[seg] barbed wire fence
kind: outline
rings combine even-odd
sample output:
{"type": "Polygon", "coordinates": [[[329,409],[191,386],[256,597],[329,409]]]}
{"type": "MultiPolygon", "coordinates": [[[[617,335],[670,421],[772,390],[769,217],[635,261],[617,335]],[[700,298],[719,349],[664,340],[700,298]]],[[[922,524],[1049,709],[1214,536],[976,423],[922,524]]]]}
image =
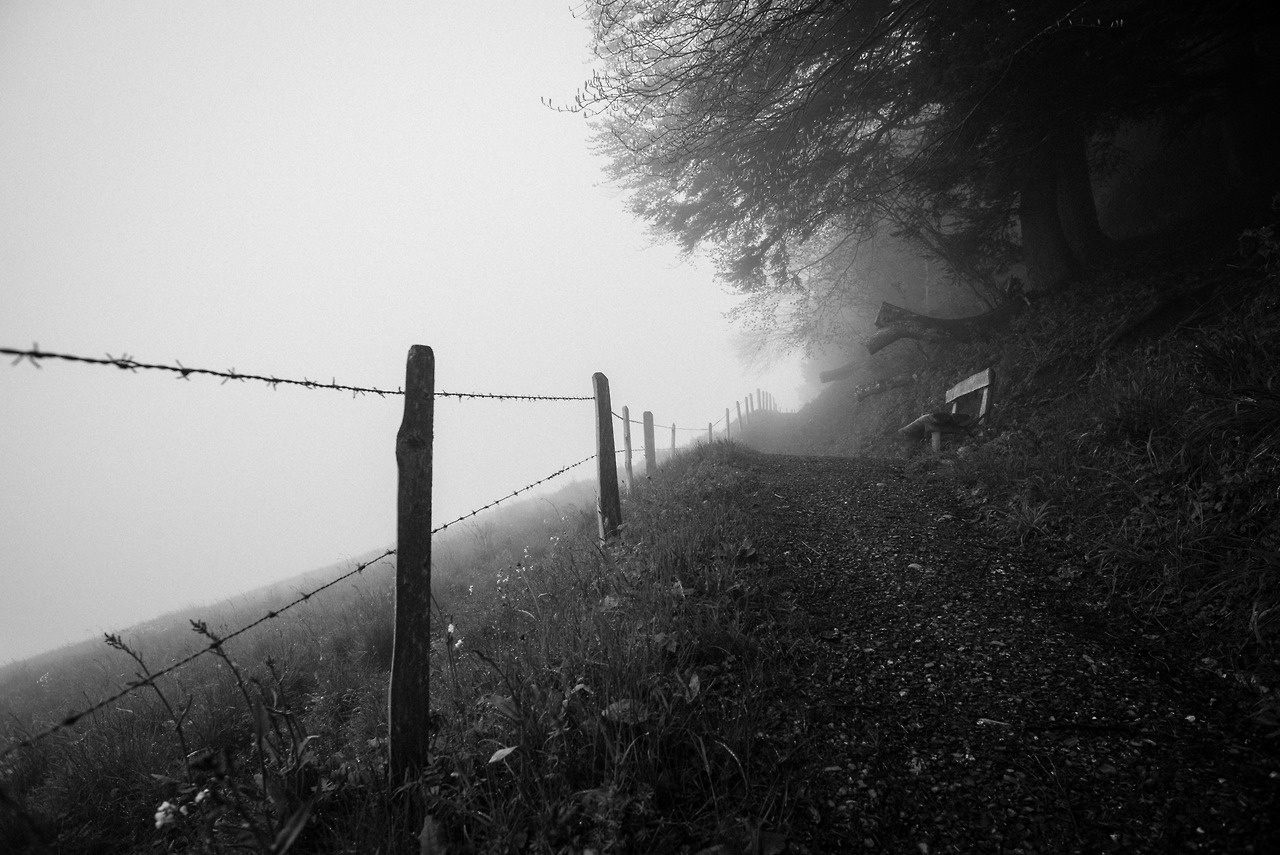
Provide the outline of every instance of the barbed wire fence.
{"type": "MultiPolygon", "coordinates": [[[[191,376],[209,376],[223,379],[223,384],[229,381],[258,381],[274,388],[282,385],[306,388],[353,392],[353,396],[369,394],[381,397],[405,395],[403,388],[388,389],[340,384],[334,379],[327,383],[304,378],[300,380],[275,376],[237,372],[234,367],[224,371],[202,368],[187,367],[178,362],[173,365],[140,362],[127,355],[120,356],[90,357],[41,351],[37,343],[29,349],[0,348],[0,355],[14,356],[13,366],[28,361],[40,369],[42,360],[55,360],[115,367],[127,371],[151,370],[175,373],[179,379],[189,380],[191,376]]],[[[436,390],[434,396],[464,399],[527,400],[532,401],[592,401],[592,396],[574,396],[463,392],[436,390]]]]}
{"type": "MultiPolygon", "coordinates": [[[[354,398],[365,395],[406,397],[405,418],[397,444],[397,458],[401,458],[401,437],[423,427],[411,425],[415,386],[420,409],[423,387],[421,375],[415,383],[415,359],[426,361],[427,510],[430,506],[431,402],[438,397],[524,401],[595,401],[597,408],[597,452],[570,464],[426,532],[426,543],[412,543],[409,548],[417,563],[424,552],[429,597],[430,537],[459,524],[595,459],[599,459],[601,538],[617,532],[620,522],[616,462],[603,462],[625,453],[628,478],[631,472],[629,430],[625,448],[614,448],[610,417],[646,427],[646,454],[652,468],[652,414],[647,412],[642,423],[610,410],[607,377],[595,374],[596,394],[591,396],[456,392],[434,389],[434,356],[429,349],[418,345],[411,349],[406,384],[411,391],[330,382],[215,369],[142,362],[128,355],[95,357],[44,351],[35,343],[30,349],[0,348],[0,355],[12,356],[14,367],[26,361],[38,368],[47,360],[113,367],[130,372],[157,371],[175,374],[178,379],[189,380],[193,375],[220,378],[223,385],[230,381],[263,383],[274,389],[282,385],[311,389],[351,392],[354,398]],[[613,510],[607,508],[611,491],[613,510]]],[[[86,707],[70,712],[43,730],[7,745],[0,753],[0,762],[16,752],[32,747],[126,697],[183,668],[246,633],[389,558],[397,556],[397,602],[404,593],[399,557],[406,540],[421,541],[417,536],[406,537],[405,485],[407,466],[401,460],[401,499],[399,543],[335,578],[305,593],[163,668],[124,685],[121,690],[86,707]]],[[[429,710],[425,679],[417,679],[423,693],[397,713],[396,664],[393,659],[391,710],[393,717],[390,744],[392,773],[418,767],[425,759],[425,740],[421,732],[400,741],[406,744],[397,750],[396,717],[418,723],[429,710]]],[[[429,632],[429,607],[421,609],[421,623],[413,634],[420,640],[429,632]]],[[[723,417],[706,426],[709,442],[715,426],[724,421],[726,438],[729,433],[729,409],[723,417]]],[[[703,428],[679,428],[672,424],[672,453],[677,430],[700,433],[703,428]]],[[[757,406],[763,405],[764,395],[757,389],[757,406]]],[[[748,414],[754,410],[750,394],[747,399],[748,414]]],[[[397,639],[400,616],[397,606],[397,639]]]]}
{"type": "MultiPolygon", "coordinates": [[[[320,593],[360,574],[365,570],[397,554],[396,548],[389,548],[373,559],[357,564],[354,568],[327,582],[298,596],[287,604],[267,612],[258,618],[149,676],[126,684],[120,691],[89,706],[69,713],[53,725],[0,751],[0,762],[13,753],[36,744],[121,700],[134,692],[151,686],[158,680],[183,668],[204,655],[213,652],[230,641],[283,614],[320,593]]],[[[437,534],[590,461],[595,458],[593,454],[484,505],[432,529],[431,534],[437,534]]]]}

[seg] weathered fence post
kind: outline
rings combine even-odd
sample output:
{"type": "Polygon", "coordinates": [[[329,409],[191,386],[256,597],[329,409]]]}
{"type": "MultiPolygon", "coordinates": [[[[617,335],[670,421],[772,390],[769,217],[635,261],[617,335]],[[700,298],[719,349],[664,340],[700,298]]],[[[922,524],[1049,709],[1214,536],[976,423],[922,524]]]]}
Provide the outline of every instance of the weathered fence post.
{"type": "Polygon", "coordinates": [[[645,447],[646,475],[651,477],[657,469],[653,414],[646,410],[642,416],[645,447]]]}
{"type": "Polygon", "coordinates": [[[739,425],[740,433],[744,427],[742,410],[741,403],[735,400],[735,407],[737,411],[737,418],[739,425]]]}
{"type": "Polygon", "coordinates": [[[629,416],[629,408],[625,405],[622,410],[623,428],[624,454],[627,488],[629,492],[634,488],[634,482],[632,456],[631,423],[629,416]]]}
{"type": "Polygon", "coordinates": [[[731,439],[731,431],[730,412],[727,407],[725,411],[726,435],[725,440],[727,441],[731,439]]]}
{"type": "Polygon", "coordinates": [[[708,423],[708,435],[707,433],[708,441],[709,446],[713,441],[713,427],[712,423],[708,423]]]}
{"type": "Polygon", "coordinates": [[[596,408],[598,489],[599,495],[598,509],[599,537],[603,541],[616,537],[622,520],[621,514],[609,386],[607,378],[603,373],[598,372],[593,375],[593,383],[596,408]]]}
{"type": "Polygon", "coordinates": [[[671,450],[672,457],[673,459],[676,451],[676,434],[677,428],[674,422],[671,427],[671,450]]]}
{"type": "Polygon", "coordinates": [[[397,786],[426,766],[428,757],[431,543],[432,471],[434,388],[434,356],[431,347],[416,344],[410,348],[407,360],[403,419],[396,438],[396,456],[399,476],[394,630],[389,699],[389,764],[393,785],[397,786]]]}

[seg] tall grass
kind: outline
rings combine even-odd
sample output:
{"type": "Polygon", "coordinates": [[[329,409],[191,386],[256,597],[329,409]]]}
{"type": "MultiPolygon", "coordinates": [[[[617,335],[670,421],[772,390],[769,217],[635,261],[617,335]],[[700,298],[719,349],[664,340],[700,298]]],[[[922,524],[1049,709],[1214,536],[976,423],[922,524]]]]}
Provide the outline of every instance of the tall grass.
{"type": "MultiPolygon", "coordinates": [[[[756,629],[771,618],[758,581],[735,561],[748,530],[742,507],[752,485],[729,445],[719,444],[670,462],[624,500],[624,536],[604,547],[597,543],[590,495],[565,495],[525,506],[499,523],[456,534],[437,549],[431,663],[433,759],[418,781],[392,782],[386,778],[386,694],[392,627],[390,568],[372,568],[352,586],[286,614],[55,737],[11,755],[1,772],[0,850],[75,852],[417,852],[425,834],[441,851],[478,852],[578,850],[660,852],[758,833],[761,821],[784,821],[754,744],[766,713],[759,699],[772,677],[756,629]]],[[[177,656],[169,631],[117,642],[115,655],[46,676],[10,669],[5,686],[12,740],[42,727],[108,686],[151,672],[177,656]]],[[[198,622],[189,645],[217,642],[221,628],[198,622]]],[[[217,624],[234,627],[240,615],[226,613],[217,624]]],[[[241,605],[254,618],[263,602],[241,605]]]]}

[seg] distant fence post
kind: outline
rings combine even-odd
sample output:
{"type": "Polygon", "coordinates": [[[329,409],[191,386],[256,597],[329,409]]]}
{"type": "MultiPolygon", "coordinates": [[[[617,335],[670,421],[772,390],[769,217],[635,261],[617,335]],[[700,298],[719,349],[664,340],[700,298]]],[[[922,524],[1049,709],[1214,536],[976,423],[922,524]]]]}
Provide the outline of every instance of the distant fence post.
{"type": "Polygon", "coordinates": [[[646,411],[642,415],[645,447],[646,475],[651,476],[657,471],[653,413],[646,411]]]}
{"type": "Polygon", "coordinates": [[[626,478],[628,491],[633,490],[634,482],[632,456],[631,423],[629,416],[629,408],[625,405],[622,410],[623,428],[624,454],[626,478]]]}
{"type": "Polygon", "coordinates": [[[598,511],[599,537],[603,541],[616,537],[622,520],[620,505],[609,386],[607,378],[603,373],[598,372],[593,375],[593,383],[596,408],[598,489],[599,495],[598,511]]]}
{"type": "Polygon", "coordinates": [[[731,431],[730,412],[727,407],[725,411],[726,435],[726,440],[731,440],[731,431]]]}
{"type": "Polygon", "coordinates": [[[677,428],[674,422],[671,427],[671,451],[673,458],[676,450],[676,434],[677,428]]]}
{"type": "Polygon", "coordinates": [[[740,433],[744,426],[742,412],[741,403],[735,400],[735,407],[737,411],[737,418],[739,425],[740,433]]]}
{"type": "Polygon", "coordinates": [[[434,356],[431,347],[416,344],[410,348],[407,360],[403,419],[396,438],[396,456],[399,474],[394,633],[389,698],[389,767],[395,787],[426,766],[428,758],[431,540],[432,469],[434,390],[434,356]]]}
{"type": "Polygon", "coordinates": [[[712,423],[708,423],[708,429],[707,440],[709,446],[713,441],[713,427],[712,423]]]}

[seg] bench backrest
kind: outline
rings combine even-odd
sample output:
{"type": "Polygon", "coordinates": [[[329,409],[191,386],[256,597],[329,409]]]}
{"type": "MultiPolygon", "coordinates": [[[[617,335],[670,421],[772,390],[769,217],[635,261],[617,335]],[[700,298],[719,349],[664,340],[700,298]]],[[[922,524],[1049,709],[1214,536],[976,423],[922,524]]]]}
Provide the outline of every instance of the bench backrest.
{"type": "Polygon", "coordinates": [[[986,416],[991,404],[992,370],[988,368],[969,377],[957,384],[947,391],[944,402],[949,405],[952,413],[958,412],[958,399],[966,395],[980,391],[982,395],[976,420],[981,420],[986,416]]]}

